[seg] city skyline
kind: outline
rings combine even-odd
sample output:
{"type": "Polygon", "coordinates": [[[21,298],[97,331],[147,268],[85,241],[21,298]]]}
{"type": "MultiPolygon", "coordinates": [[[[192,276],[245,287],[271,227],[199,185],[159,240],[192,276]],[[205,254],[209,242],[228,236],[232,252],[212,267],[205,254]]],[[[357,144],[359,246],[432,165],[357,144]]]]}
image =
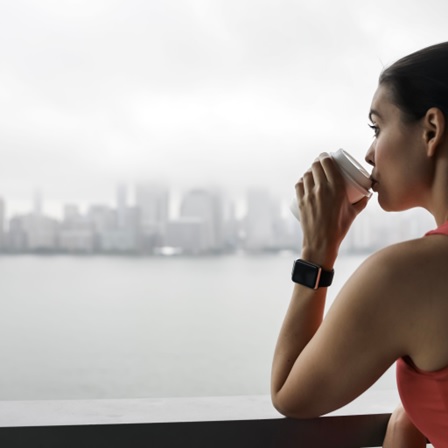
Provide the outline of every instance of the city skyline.
{"type": "Polygon", "coordinates": [[[133,253],[148,254],[177,253],[197,254],[226,252],[245,247],[250,250],[269,250],[287,248],[292,242],[293,227],[290,220],[282,216],[281,206],[266,189],[249,190],[247,196],[247,212],[243,218],[237,217],[235,202],[227,197],[223,189],[209,188],[198,188],[187,190],[181,195],[177,212],[173,214],[169,212],[173,207],[170,189],[164,184],[147,183],[135,185],[134,202],[129,200],[128,187],[122,183],[116,187],[114,206],[103,203],[90,204],[84,212],[77,203],[63,204],[63,215],[61,219],[49,216],[44,209],[45,200],[41,192],[37,190],[33,196],[33,204],[27,212],[6,217],[7,202],[4,197],[0,202],[2,243],[1,247],[4,252],[22,253],[26,252],[133,253]],[[259,233],[260,226],[264,228],[256,244],[250,243],[253,233],[259,233]],[[253,201],[254,190],[258,199],[253,201]],[[251,203],[256,202],[255,208],[251,203]]]}
{"type": "MultiPolygon", "coordinates": [[[[61,219],[53,217],[45,213],[45,200],[41,192],[36,191],[33,197],[32,206],[27,212],[7,217],[6,213],[8,198],[0,198],[0,249],[7,253],[92,253],[160,255],[226,253],[241,250],[253,252],[291,250],[296,251],[300,249],[300,225],[285,205],[291,203],[284,198],[280,199],[266,188],[252,188],[247,190],[244,199],[244,212],[237,213],[236,201],[222,189],[206,187],[189,189],[181,193],[174,207],[170,188],[166,184],[150,183],[134,185],[134,201],[130,200],[129,187],[123,183],[115,187],[115,199],[107,203],[90,203],[84,210],[75,202],[60,204],[63,211],[61,219]]],[[[341,248],[342,252],[368,252],[402,240],[421,236],[433,227],[431,216],[426,212],[416,209],[400,213],[383,213],[374,199],[355,221],[341,248]]]]}

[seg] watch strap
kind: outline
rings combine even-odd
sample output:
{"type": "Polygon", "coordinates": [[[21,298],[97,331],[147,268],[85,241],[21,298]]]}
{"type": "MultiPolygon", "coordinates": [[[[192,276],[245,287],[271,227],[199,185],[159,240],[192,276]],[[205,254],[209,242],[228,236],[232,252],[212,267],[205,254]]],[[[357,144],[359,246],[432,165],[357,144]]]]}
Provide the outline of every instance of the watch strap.
{"type": "Polygon", "coordinates": [[[334,269],[330,270],[332,271],[327,271],[321,268],[321,271],[319,283],[319,287],[326,287],[331,285],[334,275],[334,269]]]}

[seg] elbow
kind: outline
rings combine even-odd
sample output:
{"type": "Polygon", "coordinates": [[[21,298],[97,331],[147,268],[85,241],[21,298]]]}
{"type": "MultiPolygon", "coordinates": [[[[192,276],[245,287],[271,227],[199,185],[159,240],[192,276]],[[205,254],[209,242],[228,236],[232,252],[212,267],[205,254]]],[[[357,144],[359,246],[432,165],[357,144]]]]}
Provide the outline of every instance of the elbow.
{"type": "Polygon", "coordinates": [[[279,396],[275,396],[271,395],[271,400],[274,408],[281,414],[286,417],[291,418],[299,418],[301,417],[296,417],[293,412],[285,406],[284,402],[277,397],[279,396]]]}
{"type": "Polygon", "coordinates": [[[314,409],[313,410],[313,406],[309,405],[304,401],[301,401],[296,398],[295,400],[288,399],[288,397],[284,397],[280,390],[279,392],[275,393],[271,393],[271,400],[274,407],[278,412],[284,416],[289,418],[300,419],[307,419],[316,418],[322,415],[314,409]]]}

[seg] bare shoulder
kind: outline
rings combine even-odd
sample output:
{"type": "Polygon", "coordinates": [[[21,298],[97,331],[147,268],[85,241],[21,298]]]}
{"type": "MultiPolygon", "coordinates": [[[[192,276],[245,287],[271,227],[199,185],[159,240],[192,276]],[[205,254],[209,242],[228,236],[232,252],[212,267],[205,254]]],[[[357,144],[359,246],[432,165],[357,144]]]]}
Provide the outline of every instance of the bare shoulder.
{"type": "Polygon", "coordinates": [[[350,325],[355,326],[354,333],[376,335],[378,344],[383,343],[393,350],[394,359],[406,353],[406,336],[400,328],[402,323],[409,320],[405,314],[413,307],[409,305],[409,292],[413,290],[413,286],[409,284],[409,279],[415,277],[411,271],[418,270],[415,260],[420,260],[418,256],[420,241],[414,240],[389,246],[373,254],[365,260],[351,276],[341,289],[327,315],[325,325],[332,326],[340,325],[341,322],[350,322],[350,325]]]}
{"type": "MultiPolygon", "coordinates": [[[[389,246],[373,254],[361,265],[355,274],[360,280],[369,282],[369,278],[376,282],[377,288],[385,288],[401,295],[407,292],[410,287],[414,290],[427,289],[429,282],[434,285],[441,281],[445,285],[448,278],[446,274],[448,266],[448,237],[443,235],[432,235],[434,236],[420,238],[403,242],[389,246]]],[[[405,297],[412,297],[412,294],[405,297]]]]}
{"type": "Polygon", "coordinates": [[[448,302],[445,297],[448,286],[448,237],[441,235],[432,236],[408,241],[390,246],[372,255],[362,264],[345,285],[340,294],[341,308],[346,310],[355,309],[357,318],[367,327],[380,325],[385,336],[396,344],[396,354],[409,355],[421,369],[432,370],[448,365],[448,345],[439,343],[448,339],[448,302]]]}
{"type": "Polygon", "coordinates": [[[446,287],[448,278],[443,272],[448,272],[448,256],[448,237],[439,243],[429,238],[421,238],[392,245],[373,254],[362,263],[349,279],[339,293],[328,316],[349,316],[366,327],[382,328],[382,331],[388,329],[403,350],[409,339],[407,331],[416,326],[421,316],[422,310],[426,311],[429,295],[434,296],[431,300],[436,301],[446,287]],[[398,337],[397,332],[402,338],[401,344],[398,337]]]}

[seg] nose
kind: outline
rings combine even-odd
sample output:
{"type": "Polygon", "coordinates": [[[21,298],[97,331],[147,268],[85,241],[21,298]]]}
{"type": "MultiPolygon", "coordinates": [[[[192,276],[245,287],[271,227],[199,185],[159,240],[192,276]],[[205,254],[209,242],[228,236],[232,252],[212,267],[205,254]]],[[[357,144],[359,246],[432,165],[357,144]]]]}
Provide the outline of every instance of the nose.
{"type": "Polygon", "coordinates": [[[373,141],[367,152],[365,157],[365,161],[369,164],[373,166],[374,166],[374,143],[373,141]]]}

